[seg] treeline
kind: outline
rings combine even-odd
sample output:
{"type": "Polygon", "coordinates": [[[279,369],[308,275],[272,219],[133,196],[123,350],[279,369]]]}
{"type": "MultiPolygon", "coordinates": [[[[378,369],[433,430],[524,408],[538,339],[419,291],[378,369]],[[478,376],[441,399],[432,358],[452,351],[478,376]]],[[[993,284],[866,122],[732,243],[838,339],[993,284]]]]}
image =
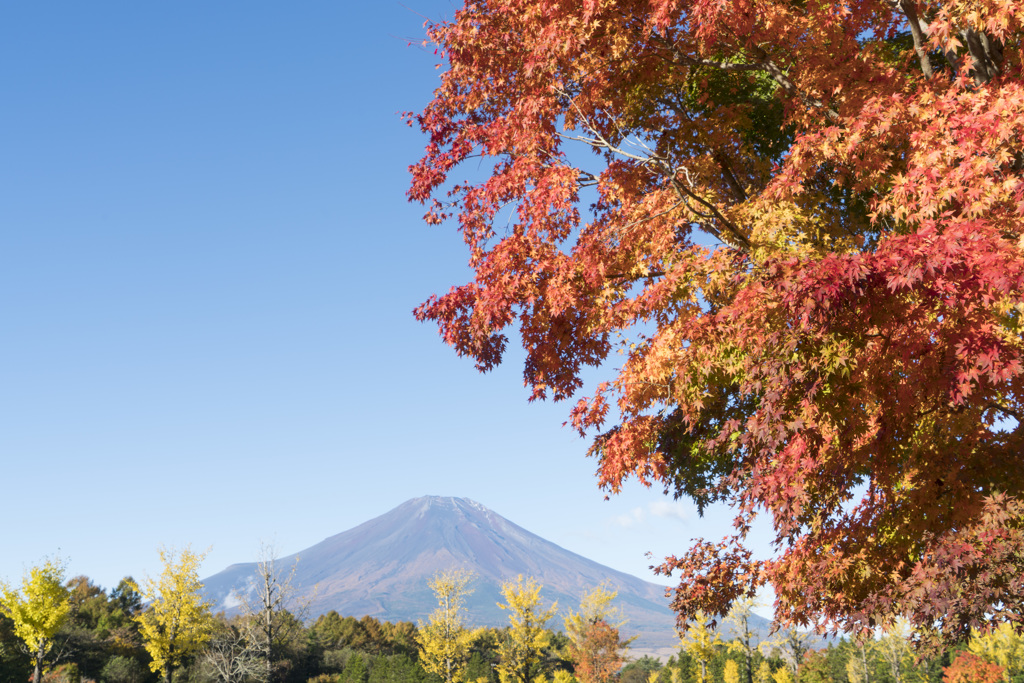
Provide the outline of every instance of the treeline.
{"type": "MultiPolygon", "coordinates": [[[[309,679],[366,683],[437,682],[417,664],[416,624],[382,622],[372,617],[342,617],[332,610],[306,626],[285,609],[277,613],[283,636],[276,641],[273,654],[275,679],[284,683],[306,683],[309,679]]],[[[145,648],[136,617],[142,610],[141,595],[130,587],[130,579],[121,582],[115,589],[107,591],[82,576],[69,580],[72,608],[69,616],[55,635],[51,661],[41,679],[48,683],[155,683],[163,677],[150,669],[153,658],[145,648]]],[[[190,656],[189,661],[175,670],[174,680],[180,683],[212,683],[216,681],[241,681],[246,679],[224,672],[222,667],[243,652],[238,646],[240,636],[250,630],[248,622],[258,617],[213,615],[211,634],[204,647],[190,656]]],[[[33,671],[32,657],[15,633],[12,618],[0,612],[0,679],[3,683],[31,681],[33,671]]]]}
{"type": "MultiPolygon", "coordinates": [[[[414,623],[381,621],[370,616],[356,618],[329,611],[306,625],[287,609],[276,609],[273,617],[277,630],[270,654],[273,668],[269,679],[281,683],[438,683],[441,677],[427,672],[420,663],[419,628],[414,623]]],[[[139,619],[144,610],[142,596],[129,577],[108,591],[81,575],[67,581],[70,610],[56,633],[40,680],[46,683],[155,683],[165,678],[163,672],[151,670],[154,659],[146,647],[139,619]]],[[[226,683],[267,680],[260,669],[263,658],[245,642],[258,630],[262,614],[227,616],[222,613],[211,616],[204,645],[190,654],[172,673],[175,683],[226,683]]],[[[499,647],[509,639],[510,628],[484,628],[474,630],[466,672],[466,681],[498,683],[499,647]]],[[[16,635],[14,621],[0,609],[0,683],[31,681],[34,667],[31,649],[16,635]]],[[[565,657],[567,636],[544,629],[547,641],[542,649],[538,670],[551,674],[556,670],[572,672],[572,665],[565,657]]]]}
{"type": "Polygon", "coordinates": [[[543,602],[539,583],[521,577],[502,586],[503,607],[510,623],[503,628],[467,628],[462,607],[472,576],[463,572],[440,573],[431,583],[439,607],[424,624],[382,622],[370,616],[357,618],[332,612],[304,621],[301,603],[289,599],[289,582],[270,561],[259,563],[254,591],[238,616],[212,615],[200,596],[196,568],[201,557],[187,550],[178,555],[161,553],[166,568],[160,580],[140,584],[128,577],[109,591],[80,576],[65,580],[61,563],[49,562],[28,572],[19,591],[0,582],[0,682],[86,683],[378,683],[1024,683],[1024,640],[1006,624],[986,634],[978,634],[956,649],[921,658],[912,646],[909,631],[882,634],[864,642],[842,640],[821,649],[811,635],[790,630],[759,642],[751,629],[752,602],[741,600],[724,620],[732,639],[724,642],[701,615],[692,623],[677,652],[664,663],[649,656],[629,660],[628,640],[620,636],[621,614],[612,604],[616,594],[600,586],[583,597],[578,608],[564,612],[565,633],[547,627],[559,608],[543,602]]]}
{"type": "MultiPolygon", "coordinates": [[[[758,643],[751,629],[753,600],[739,599],[723,621],[732,638],[726,642],[708,627],[708,620],[699,612],[683,638],[681,650],[663,666],[656,660],[644,658],[631,664],[645,669],[647,683],[1024,683],[1024,638],[1005,623],[985,633],[974,632],[966,642],[948,650],[931,652],[915,647],[913,631],[902,621],[891,632],[881,632],[868,639],[839,639],[823,647],[814,633],[792,630],[779,632],[758,643]]],[[[628,674],[628,665],[623,671],[619,683],[642,683],[640,674],[628,674]]]]}
{"type": "Polygon", "coordinates": [[[618,683],[748,683],[915,683],[1024,683],[1024,650],[1018,641],[1015,647],[1015,654],[1003,653],[997,656],[1006,666],[994,664],[996,657],[975,655],[967,646],[919,659],[912,649],[895,663],[885,650],[888,645],[875,638],[862,645],[847,639],[842,639],[825,647],[806,651],[798,662],[791,664],[779,649],[770,645],[756,650],[752,659],[751,678],[747,677],[746,663],[737,642],[733,640],[720,643],[704,662],[707,674],[701,679],[701,659],[683,649],[664,663],[647,655],[633,661],[622,669],[618,683]]]}

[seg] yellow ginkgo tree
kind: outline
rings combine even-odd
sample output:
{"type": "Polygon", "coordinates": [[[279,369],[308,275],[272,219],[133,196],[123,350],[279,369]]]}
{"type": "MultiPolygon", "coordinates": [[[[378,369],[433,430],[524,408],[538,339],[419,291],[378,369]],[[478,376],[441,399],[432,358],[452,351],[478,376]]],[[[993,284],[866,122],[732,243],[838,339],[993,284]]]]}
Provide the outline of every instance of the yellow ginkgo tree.
{"type": "Polygon", "coordinates": [[[709,625],[710,618],[702,612],[698,612],[694,617],[682,639],[682,644],[685,649],[698,663],[697,679],[698,683],[710,683],[711,679],[709,675],[707,665],[717,654],[722,642],[719,634],[713,632],[709,625]]]}
{"type": "Polygon", "coordinates": [[[532,578],[524,580],[521,575],[514,581],[508,581],[503,584],[501,591],[506,604],[498,603],[499,608],[509,611],[510,626],[505,639],[499,644],[497,672],[501,683],[532,683],[541,673],[542,650],[549,645],[550,639],[545,624],[557,612],[557,602],[545,611],[542,607],[540,594],[541,586],[532,578]]]}
{"type": "Polygon", "coordinates": [[[469,571],[452,570],[436,574],[429,584],[438,601],[438,608],[431,614],[429,622],[420,626],[417,636],[419,647],[419,661],[428,672],[438,675],[446,683],[459,683],[463,680],[470,655],[470,647],[473,637],[472,632],[465,628],[463,621],[464,603],[471,590],[468,585],[473,576],[469,571]]]}
{"type": "Polygon", "coordinates": [[[16,590],[4,582],[0,582],[0,610],[13,621],[15,634],[23,641],[33,661],[33,683],[39,683],[43,666],[53,649],[55,637],[71,612],[70,592],[64,584],[65,568],[61,559],[54,559],[32,568],[24,575],[20,590],[16,590]]]}
{"type": "Polygon", "coordinates": [[[198,567],[206,553],[194,553],[188,546],[178,554],[175,550],[160,549],[160,558],[164,568],[159,580],[148,579],[141,585],[132,586],[141,593],[147,606],[136,618],[147,650],[152,659],[150,666],[152,671],[162,673],[165,683],[173,683],[173,671],[204,646],[209,639],[213,624],[209,605],[201,596],[202,585],[198,577],[198,567]]]}

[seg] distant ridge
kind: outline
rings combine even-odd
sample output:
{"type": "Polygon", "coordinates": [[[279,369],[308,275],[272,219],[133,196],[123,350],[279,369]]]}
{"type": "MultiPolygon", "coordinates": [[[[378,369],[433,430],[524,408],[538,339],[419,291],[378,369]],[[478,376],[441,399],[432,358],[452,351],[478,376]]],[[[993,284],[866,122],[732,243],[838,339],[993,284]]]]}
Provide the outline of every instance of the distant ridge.
{"type": "MultiPolygon", "coordinates": [[[[557,546],[513,523],[484,506],[466,498],[427,496],[407,501],[391,511],[279,561],[279,566],[290,568],[299,558],[292,584],[300,594],[310,594],[317,587],[309,618],[334,610],[343,615],[359,616],[368,615],[384,621],[424,621],[437,605],[427,583],[438,570],[461,568],[474,572],[473,593],[467,604],[467,621],[474,626],[499,626],[507,624],[507,615],[497,608],[501,583],[520,574],[533,577],[543,586],[541,596],[548,603],[558,600],[559,612],[578,606],[580,595],[604,582],[619,593],[616,601],[630,621],[623,627],[624,635],[638,635],[635,650],[652,652],[676,649],[675,618],[668,606],[665,588],[600,564],[557,546]]],[[[256,563],[235,564],[204,581],[206,594],[218,610],[230,611],[238,605],[233,593],[252,589],[256,563]]],[[[551,627],[562,628],[561,619],[551,627]]]]}

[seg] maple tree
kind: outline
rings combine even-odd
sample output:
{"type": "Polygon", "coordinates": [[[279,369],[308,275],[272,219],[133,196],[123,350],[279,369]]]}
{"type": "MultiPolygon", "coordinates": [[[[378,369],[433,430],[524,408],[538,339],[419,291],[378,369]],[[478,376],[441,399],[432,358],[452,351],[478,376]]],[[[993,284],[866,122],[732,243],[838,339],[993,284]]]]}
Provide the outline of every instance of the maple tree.
{"type": "Polygon", "coordinates": [[[12,620],[14,633],[23,643],[31,658],[33,667],[32,682],[39,683],[44,665],[54,649],[57,634],[72,612],[71,591],[64,585],[65,565],[60,559],[46,560],[42,565],[33,567],[24,575],[20,589],[16,589],[0,581],[0,611],[12,620]]]}
{"type": "Polygon", "coordinates": [[[988,620],[1019,622],[1024,594],[1024,469],[1021,465],[1024,166],[1024,85],[1021,46],[1024,6],[1013,0],[467,0],[451,20],[427,25],[445,67],[432,102],[407,118],[430,137],[423,158],[411,167],[410,199],[426,204],[428,223],[456,222],[468,248],[473,280],[425,301],[414,314],[437,324],[444,340],[486,372],[501,362],[513,329],[525,348],[524,380],[532,399],[576,400],[569,422],[591,441],[601,486],[616,493],[629,477],[705,506],[722,502],[735,508],[736,534],[720,540],[701,540],[660,568],[680,578],[674,601],[682,624],[698,611],[722,616],[734,600],[773,585],[776,623],[866,634],[906,616],[922,641],[959,641],[988,620]],[[766,514],[774,527],[774,555],[754,558],[745,541],[753,518],[766,514]],[[589,366],[604,378],[585,392],[582,372],[589,366]]]}
{"type": "Polygon", "coordinates": [[[575,676],[582,683],[606,683],[613,680],[625,661],[622,643],[618,629],[603,619],[588,624],[585,630],[580,633],[578,639],[573,639],[569,649],[569,658],[573,661],[575,676]]]}
{"type": "Polygon", "coordinates": [[[973,654],[967,652],[959,654],[951,665],[945,668],[943,672],[943,683],[997,683],[1003,679],[1004,669],[973,654]]]}

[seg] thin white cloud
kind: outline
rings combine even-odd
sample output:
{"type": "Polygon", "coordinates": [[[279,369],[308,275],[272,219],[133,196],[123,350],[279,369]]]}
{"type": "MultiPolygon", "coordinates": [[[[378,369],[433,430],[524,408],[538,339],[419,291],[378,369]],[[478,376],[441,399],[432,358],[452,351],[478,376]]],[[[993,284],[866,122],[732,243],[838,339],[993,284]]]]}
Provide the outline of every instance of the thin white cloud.
{"type": "Polygon", "coordinates": [[[611,521],[614,525],[625,528],[635,527],[651,518],[672,519],[683,521],[689,521],[692,516],[682,501],[655,501],[643,506],[635,507],[625,514],[613,517],[611,521]]]}
{"type": "Polygon", "coordinates": [[[643,507],[636,507],[627,513],[613,518],[613,523],[624,528],[629,528],[642,522],[647,518],[647,513],[643,507]]]}
{"type": "Polygon", "coordinates": [[[648,507],[650,514],[655,517],[666,518],[674,518],[683,521],[689,521],[691,517],[689,512],[681,501],[657,501],[649,504],[648,507]]]}

